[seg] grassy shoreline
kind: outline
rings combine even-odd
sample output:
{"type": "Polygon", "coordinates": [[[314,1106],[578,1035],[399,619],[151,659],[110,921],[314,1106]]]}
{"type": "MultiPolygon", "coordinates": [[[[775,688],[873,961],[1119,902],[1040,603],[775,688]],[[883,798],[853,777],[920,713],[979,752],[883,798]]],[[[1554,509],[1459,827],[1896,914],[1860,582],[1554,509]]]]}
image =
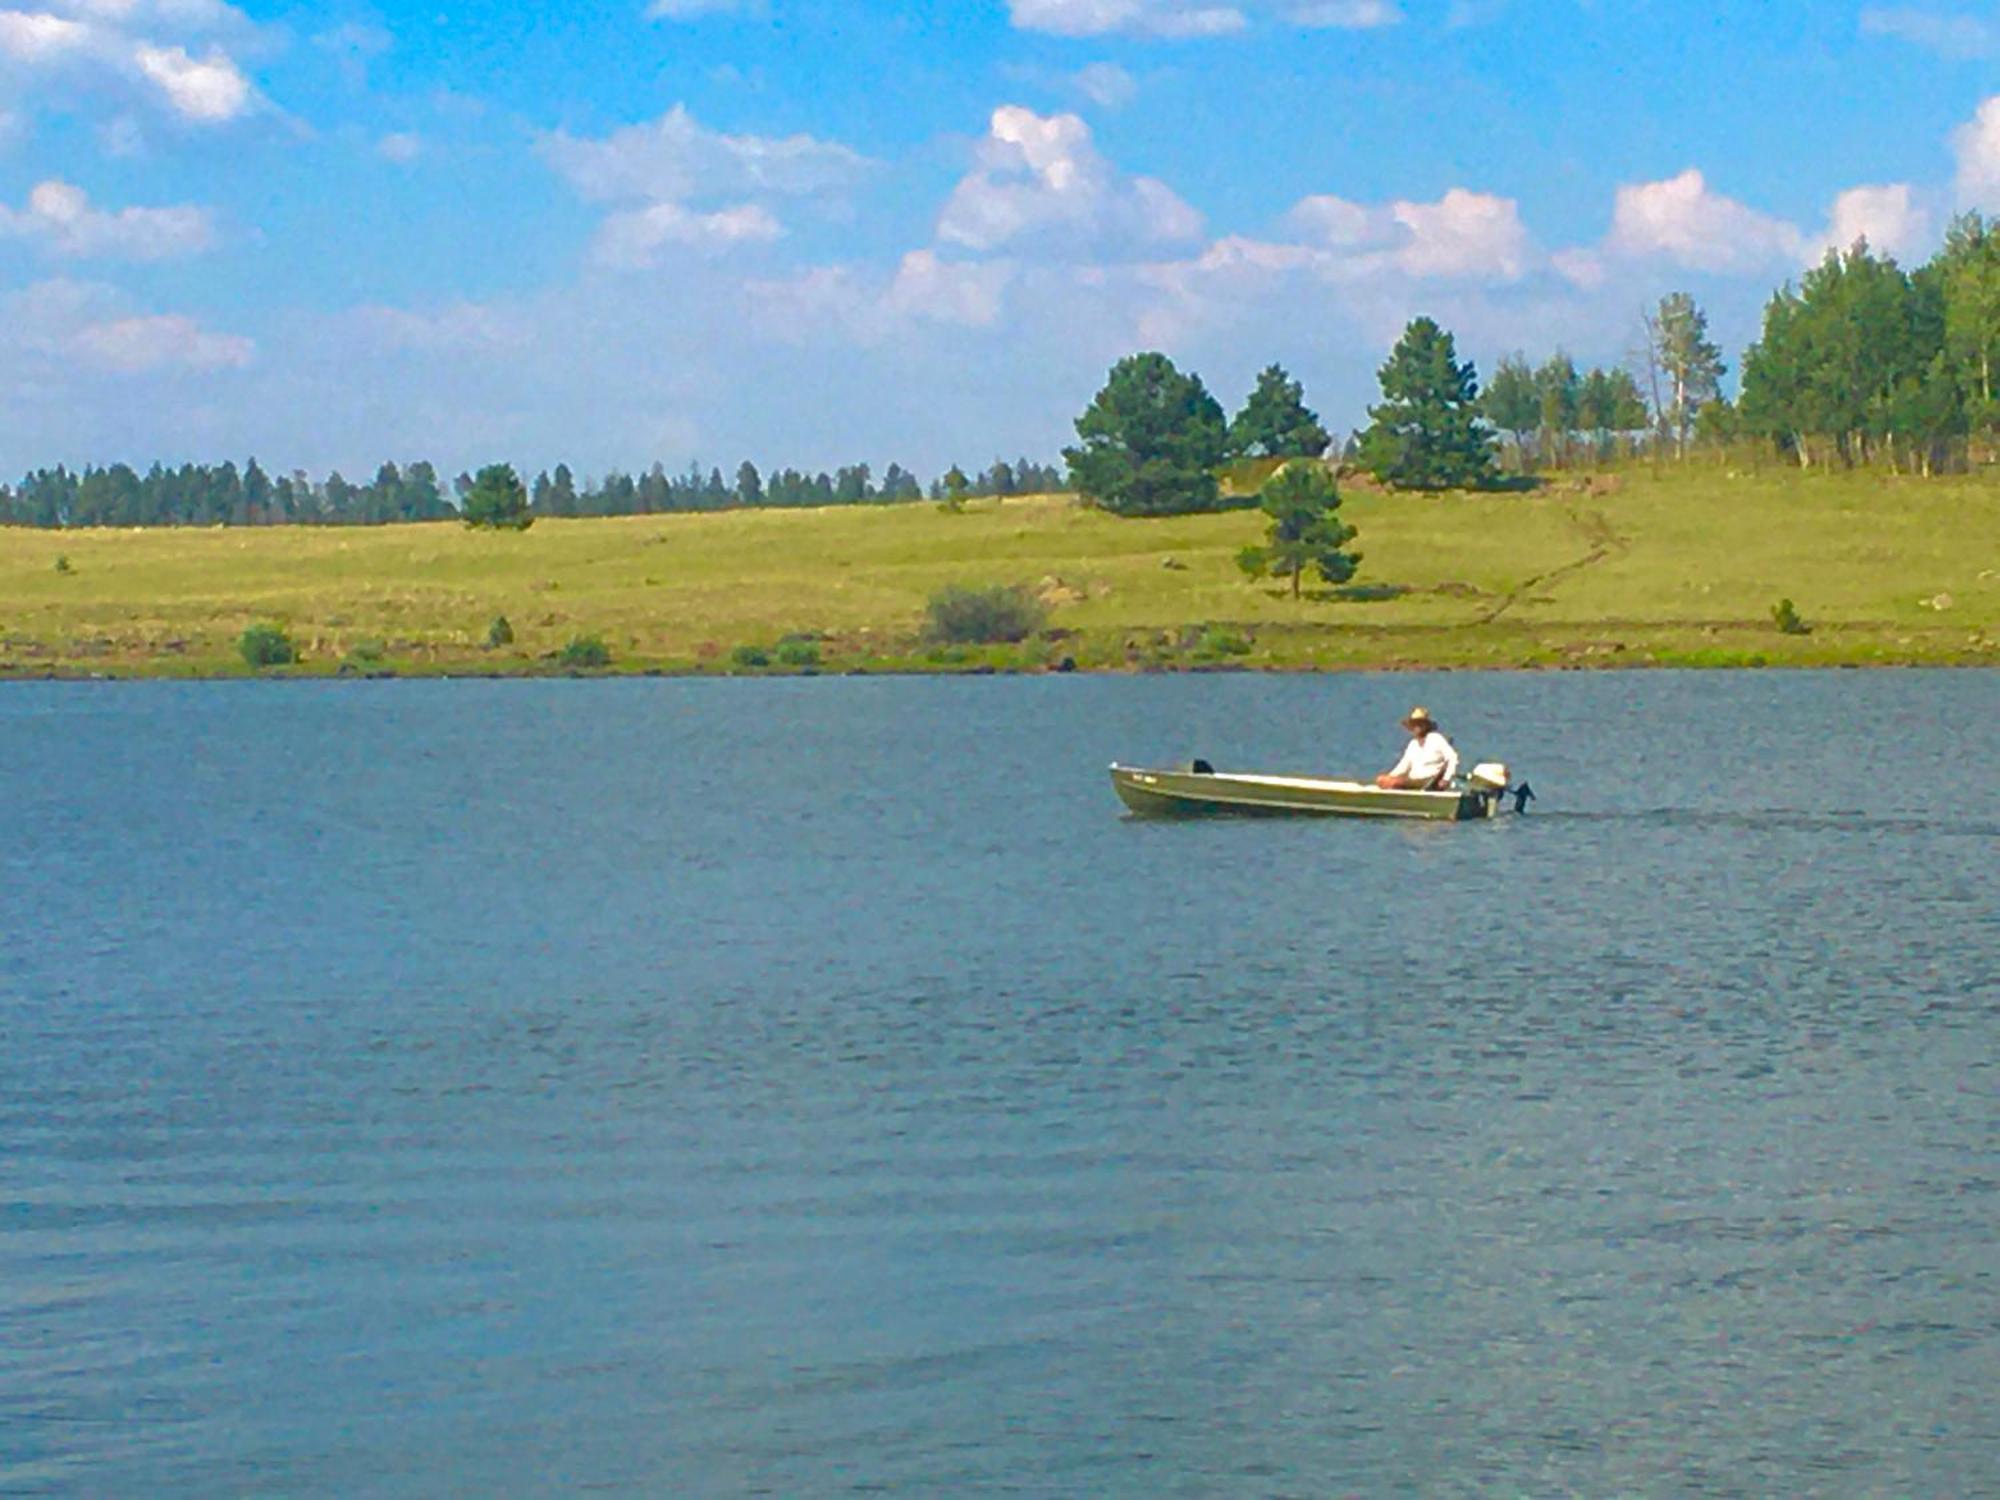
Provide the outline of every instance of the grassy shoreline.
{"type": "Polygon", "coordinates": [[[543,521],[527,534],[477,534],[451,523],[377,528],[144,531],[0,531],[0,678],[200,678],[250,676],[235,647],[248,624],[275,621],[297,642],[303,661],[261,676],[571,676],[559,653],[575,636],[597,635],[611,651],[607,675],[774,675],[802,673],[2000,665],[2000,476],[1934,480],[1695,469],[1561,479],[1532,494],[1387,495],[1350,485],[1344,516],[1360,527],[1364,564],[1353,588],[1292,598],[1281,588],[1245,581],[1233,559],[1260,531],[1256,512],[1139,521],[1117,520],[1058,495],[971,504],[962,515],[924,505],[543,521]],[[924,601],[947,583],[1021,583],[1050,602],[1049,630],[1017,647],[934,648],[921,639],[924,601]],[[1779,598],[1792,598],[1811,633],[1785,635],[1769,615],[1779,598]],[[776,664],[786,641],[790,664],[743,666],[738,648],[761,648],[776,664]],[[487,627],[504,613],[516,640],[488,650],[487,627]]]}

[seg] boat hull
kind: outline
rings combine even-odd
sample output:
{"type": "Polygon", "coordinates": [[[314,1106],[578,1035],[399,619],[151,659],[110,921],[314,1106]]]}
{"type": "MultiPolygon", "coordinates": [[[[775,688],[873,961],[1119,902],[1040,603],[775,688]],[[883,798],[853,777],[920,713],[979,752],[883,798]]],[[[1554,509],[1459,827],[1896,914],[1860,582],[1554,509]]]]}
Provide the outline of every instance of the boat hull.
{"type": "Polygon", "coordinates": [[[1113,765],[1110,769],[1114,789],[1131,813],[1145,818],[1229,815],[1281,816],[1368,817],[1453,822],[1488,818],[1497,811],[1497,798],[1478,790],[1444,791],[1386,790],[1362,783],[1290,777],[1154,770],[1113,765]]]}

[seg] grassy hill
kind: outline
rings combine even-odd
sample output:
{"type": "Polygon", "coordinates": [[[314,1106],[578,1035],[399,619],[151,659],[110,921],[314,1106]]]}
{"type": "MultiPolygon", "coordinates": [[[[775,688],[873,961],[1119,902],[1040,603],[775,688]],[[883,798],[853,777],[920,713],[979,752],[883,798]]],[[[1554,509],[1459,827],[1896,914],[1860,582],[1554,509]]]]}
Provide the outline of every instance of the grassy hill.
{"type": "Polygon", "coordinates": [[[1227,664],[1267,667],[2000,663],[2000,477],[1905,481],[1879,475],[1804,476],[1775,468],[1754,476],[1706,468],[1564,479],[1530,494],[1384,495],[1350,485],[1344,516],[1358,526],[1365,559],[1354,589],[1293,600],[1279,587],[1245,581],[1233,558],[1261,532],[1256,512],[1148,521],[1118,520],[1057,496],[971,503],[962,515],[923,505],[540,522],[526,534],[478,534],[453,524],[376,528],[68,532],[0,531],[0,675],[201,675],[245,672],[235,640],[253,621],[283,624],[304,655],[295,672],[514,673],[559,670],[554,653],[579,634],[601,636],[617,671],[731,671],[736,648],[811,636],[827,670],[1041,669],[1071,658],[1082,669],[1227,664]],[[926,599],[944,584],[1023,583],[1052,602],[1048,633],[1020,647],[932,649],[919,638],[926,599]],[[1769,613],[1781,596],[1794,600],[1810,634],[1781,634],[1769,613]],[[486,649],[489,622],[504,613],[516,633],[512,646],[486,649]]]}

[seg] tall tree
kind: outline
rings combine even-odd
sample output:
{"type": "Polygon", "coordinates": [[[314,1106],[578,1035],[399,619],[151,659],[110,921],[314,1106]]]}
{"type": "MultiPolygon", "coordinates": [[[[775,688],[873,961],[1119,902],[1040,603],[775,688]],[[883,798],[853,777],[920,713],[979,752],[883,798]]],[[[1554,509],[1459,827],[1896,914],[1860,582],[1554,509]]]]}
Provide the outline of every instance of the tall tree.
{"type": "Polygon", "coordinates": [[[1332,441],[1317,415],[1304,404],[1302,385],[1276,363],[1263,370],[1245,404],[1228,429],[1227,442],[1231,455],[1279,458],[1317,458],[1323,454],[1332,441]]]}
{"type": "Polygon", "coordinates": [[[1194,373],[1182,374],[1164,354],[1146,353],[1127,357],[1112,368],[1106,384],[1075,423],[1080,445],[1063,450],[1075,488],[1090,501],[1120,516],[1152,516],[1214,510],[1221,501],[1215,470],[1225,459],[1227,426],[1223,411],[1194,373]]]}
{"type": "Polygon", "coordinates": [[[1947,355],[1965,392],[1967,426],[1991,439],[2000,429],[2000,218],[1987,219],[1975,211],[1954,219],[1938,261],[1945,301],[1945,343],[1947,355]]]}
{"type": "Polygon", "coordinates": [[[1540,423],[1540,403],[1534,373],[1524,357],[1517,353],[1500,360],[1481,400],[1481,413],[1490,425],[1511,435],[1514,441],[1517,466],[1525,470],[1528,466],[1527,438],[1540,423]]]}
{"type": "Polygon", "coordinates": [[[1663,416],[1675,438],[1677,453],[1684,457],[1698,408],[1719,393],[1719,382],[1726,369],[1719,348],[1708,339],[1706,314],[1688,293],[1678,292],[1666,295],[1648,319],[1648,338],[1668,386],[1663,416]]]}
{"type": "Polygon", "coordinates": [[[738,505],[746,507],[762,506],[766,498],[760,474],[755,464],[746,460],[738,467],[735,494],[738,505]]]}
{"type": "Polygon", "coordinates": [[[1260,507],[1269,519],[1266,545],[1245,547],[1238,555],[1239,566],[1253,578],[1268,576],[1290,579],[1293,598],[1300,597],[1302,577],[1308,567],[1314,568],[1327,583],[1338,586],[1352,579],[1362,555],[1345,549],[1358,533],[1337,517],[1341,499],[1332,477],[1318,464],[1293,460],[1273,474],[1259,492],[1260,507]]]}
{"type": "Polygon", "coordinates": [[[1361,440],[1362,461],[1382,482],[1398,488],[1429,489],[1478,486],[1490,482],[1493,474],[1492,444],[1478,422],[1479,389],[1474,364],[1457,360],[1454,337],[1428,317],[1413,319],[1378,374],[1384,401],[1370,410],[1372,425],[1361,440]]]}
{"type": "Polygon", "coordinates": [[[1559,464],[1567,461],[1570,434],[1577,429],[1581,382],[1574,363],[1566,353],[1559,350],[1535,372],[1538,423],[1545,451],[1559,464]]]}

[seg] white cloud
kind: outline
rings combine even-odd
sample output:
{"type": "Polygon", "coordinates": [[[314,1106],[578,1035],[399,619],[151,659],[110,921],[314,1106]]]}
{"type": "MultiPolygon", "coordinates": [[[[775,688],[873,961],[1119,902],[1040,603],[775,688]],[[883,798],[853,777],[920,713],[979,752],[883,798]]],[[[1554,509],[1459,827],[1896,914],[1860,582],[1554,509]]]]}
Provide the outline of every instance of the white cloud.
{"type": "Polygon", "coordinates": [[[141,44],[133,54],[140,71],[160,88],[173,108],[187,119],[211,124],[237,119],[248,110],[255,97],[254,90],[232,59],[218,48],[211,48],[202,59],[193,58],[183,46],[157,47],[141,44]]]}
{"type": "Polygon", "coordinates": [[[179,371],[208,372],[247,367],[255,358],[255,344],[248,338],[212,331],[187,315],[134,312],[116,290],[97,284],[55,280],[39,283],[7,297],[0,307],[0,368],[24,360],[45,362],[48,369],[64,374],[75,364],[102,373],[127,376],[179,371]]]}
{"type": "Polygon", "coordinates": [[[1804,259],[1815,262],[1829,250],[1845,250],[1864,238],[1875,252],[1908,261],[1927,249],[1932,233],[1932,217],[1917,201],[1913,188],[1907,184],[1857,186],[1840,194],[1833,205],[1825,233],[1805,247],[1804,259]]]}
{"type": "Polygon", "coordinates": [[[262,101],[225,43],[255,36],[255,28],[241,12],[219,0],[49,0],[39,10],[0,9],[0,55],[24,69],[23,86],[31,90],[38,84],[60,91],[67,104],[97,86],[148,99],[182,120],[204,126],[239,120],[262,101]],[[199,57],[190,51],[190,43],[202,47],[199,57]]]}
{"type": "Polygon", "coordinates": [[[703,128],[684,106],[678,104],[656,122],[623,128],[602,139],[582,139],[560,132],[544,139],[541,148],[545,159],[586,199],[605,202],[628,201],[681,202],[692,199],[764,194],[806,196],[835,193],[853,186],[870,168],[869,160],[846,146],[801,134],[783,138],[728,135],[703,128]]]}
{"type": "Polygon", "coordinates": [[[1015,275],[1015,268],[1006,262],[958,263],[943,261],[931,250],[917,250],[905,255],[883,301],[890,313],[948,324],[983,327],[995,325],[1002,313],[1006,290],[1015,275]]]}
{"type": "Polygon", "coordinates": [[[1118,33],[1173,39],[1221,36],[1244,30],[1249,21],[1243,12],[1233,6],[1208,4],[1200,0],[1009,0],[1010,17],[1017,28],[1073,37],[1097,36],[1118,33]]]}
{"type": "Polygon", "coordinates": [[[1289,12],[1289,19],[1296,25],[1307,28],[1354,29],[1374,29],[1399,24],[1404,18],[1400,8],[1390,0],[1309,0],[1289,12]]]}
{"type": "Polygon", "coordinates": [[[363,306],[344,316],[343,323],[357,334],[368,349],[381,352],[467,353],[517,349],[530,341],[530,331],[519,317],[487,305],[461,302],[431,313],[379,305],[363,306]]]}
{"type": "Polygon", "coordinates": [[[784,226],[761,198],[833,199],[857,183],[873,164],[846,146],[803,135],[781,138],[728,135],[703,128],[684,107],[677,105],[657,122],[622,129],[601,140],[581,139],[561,133],[545,138],[540,147],[546,160],[586,200],[631,206],[609,215],[601,226],[593,254],[598,264],[629,271],[654,267],[670,247],[710,252],[779,239],[784,226]]]}
{"type": "Polygon", "coordinates": [[[1612,227],[1606,246],[1610,253],[1632,259],[1662,258],[1686,269],[1714,273],[1742,273],[1799,260],[1805,239],[1794,225],[1759,212],[1710,189],[1701,171],[1691,168],[1675,177],[1651,183],[1622,186],[1617,192],[1612,227]]]}
{"type": "Polygon", "coordinates": [[[687,21],[710,15],[747,13],[758,14],[764,9],[761,0],[651,0],[645,11],[646,18],[652,20],[687,21]]]}
{"type": "Polygon", "coordinates": [[[1947,14],[1911,7],[1864,9],[1859,21],[1862,35],[1895,38],[1930,50],[1953,60],[1981,59],[2000,54],[2000,26],[1989,20],[1962,14],[1947,14]]]}
{"type": "Polygon", "coordinates": [[[1415,279],[1452,278],[1509,281],[1525,276],[1540,259],[1514,199],[1454,187],[1433,203],[1400,200],[1372,207],[1328,195],[1307,198],[1295,206],[1286,220],[1291,228],[1354,272],[1366,275],[1388,270],[1415,279]]]}
{"type": "Polygon", "coordinates": [[[0,204],[0,235],[37,242],[47,253],[60,257],[156,261],[196,254],[213,246],[215,236],[209,213],[197,207],[129,208],[113,213],[93,208],[84,190],[53,178],[34,187],[21,211],[0,204]]]}
{"type": "Polygon", "coordinates": [[[400,165],[406,165],[414,162],[424,153],[424,141],[419,134],[407,132],[395,132],[383,135],[376,143],[376,152],[384,159],[400,165]]]}
{"type": "Polygon", "coordinates": [[[662,203],[608,216],[601,227],[593,253],[598,263],[617,269],[647,269],[657,265],[662,251],[669,247],[688,247],[712,252],[747,243],[767,243],[780,238],[784,230],[774,215],[758,204],[741,204],[706,213],[696,212],[674,203],[662,203]]]}
{"type": "Polygon", "coordinates": [[[1137,95],[1137,82],[1127,70],[1113,63],[1099,62],[1085,66],[1070,76],[1070,83],[1077,92],[1100,107],[1116,109],[1130,102],[1137,95]]]}
{"type": "Polygon", "coordinates": [[[178,314],[133,317],[88,325],[76,331],[73,342],[74,351],[89,363],[116,374],[142,374],[173,367],[204,371],[247,367],[254,358],[255,347],[251,339],[210,332],[192,319],[178,314]]]}
{"type": "Polygon", "coordinates": [[[975,168],[957,184],[940,215],[936,232],[940,241],[975,250],[990,250],[1031,235],[1064,243],[1156,243],[1197,239],[1203,228],[1202,216],[1162,182],[1147,177],[1124,177],[1096,151],[1088,125],[1075,114],[1041,116],[1021,106],[1003,106],[993,111],[988,134],[978,149],[975,168]]]}
{"type": "Polygon", "coordinates": [[[2000,213],[2000,94],[1983,101],[1973,119],[1953,132],[1952,145],[1957,161],[1956,190],[1962,206],[2000,213]]]}
{"type": "Polygon", "coordinates": [[[13,61],[34,64],[87,51],[92,42],[92,29],[82,24],[47,13],[0,10],[0,51],[13,61]]]}

